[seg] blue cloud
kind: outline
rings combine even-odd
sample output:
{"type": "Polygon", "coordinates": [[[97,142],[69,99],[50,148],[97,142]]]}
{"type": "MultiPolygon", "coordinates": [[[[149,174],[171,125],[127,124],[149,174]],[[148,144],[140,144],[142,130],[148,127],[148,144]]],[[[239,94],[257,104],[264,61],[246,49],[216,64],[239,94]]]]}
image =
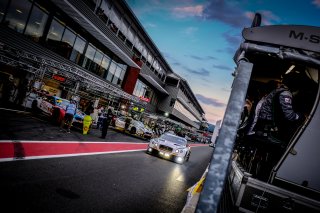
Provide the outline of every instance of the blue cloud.
{"type": "Polygon", "coordinates": [[[230,44],[232,46],[239,46],[239,43],[240,45],[242,39],[241,34],[242,33],[238,33],[235,35],[231,35],[231,33],[230,32],[226,32],[222,34],[224,35],[223,36],[229,45],[230,44]]]}
{"type": "Polygon", "coordinates": [[[233,71],[233,69],[227,66],[221,65],[213,65],[213,67],[219,69],[224,70],[233,71]]]}
{"type": "Polygon", "coordinates": [[[237,2],[240,4],[236,5],[234,1],[233,4],[227,1],[219,0],[213,0],[204,8],[203,13],[203,18],[207,19],[208,20],[217,20],[233,27],[238,28],[242,28],[245,26],[250,26],[251,22],[251,21],[240,8],[240,6],[241,2],[237,2]]]}
{"type": "Polygon", "coordinates": [[[183,65],[179,62],[173,62],[172,65],[179,66],[183,65]]]}
{"type": "Polygon", "coordinates": [[[188,72],[194,74],[202,76],[209,76],[210,72],[207,70],[203,68],[202,68],[198,70],[192,69],[185,67],[184,67],[188,72]]]}
{"type": "Polygon", "coordinates": [[[194,59],[202,61],[209,60],[215,60],[218,58],[211,56],[203,56],[203,57],[195,55],[186,55],[184,56],[190,57],[194,59]]]}

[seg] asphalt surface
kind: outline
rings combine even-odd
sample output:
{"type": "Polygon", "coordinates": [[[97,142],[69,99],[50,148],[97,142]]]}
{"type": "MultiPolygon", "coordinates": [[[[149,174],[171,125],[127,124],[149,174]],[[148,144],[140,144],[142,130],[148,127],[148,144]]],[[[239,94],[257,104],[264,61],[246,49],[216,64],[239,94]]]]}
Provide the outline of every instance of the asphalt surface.
{"type": "Polygon", "coordinates": [[[66,131],[60,131],[60,127],[58,125],[51,123],[50,119],[44,115],[38,114],[33,114],[27,111],[16,110],[5,110],[0,108],[0,140],[31,140],[54,141],[93,141],[126,142],[138,142],[147,143],[149,140],[142,139],[122,132],[109,127],[106,139],[99,138],[101,135],[101,131],[98,129],[92,128],[88,135],[83,135],[80,129],[71,128],[71,133],[66,133],[66,131]]]}
{"type": "Polygon", "coordinates": [[[113,154],[35,160],[6,162],[0,163],[0,188],[2,196],[1,207],[9,212],[180,212],[185,204],[187,196],[187,189],[199,180],[206,167],[211,155],[209,147],[196,147],[193,151],[189,162],[182,165],[178,164],[146,154],[144,151],[113,154]]]}
{"type": "MultiPolygon", "coordinates": [[[[181,212],[186,202],[187,196],[187,189],[194,185],[201,177],[207,167],[212,155],[212,148],[207,146],[192,147],[192,153],[189,161],[182,165],[147,154],[143,151],[112,153],[104,153],[74,156],[47,158],[25,160],[24,157],[4,162],[0,162],[0,170],[1,212],[167,212],[181,212]]],[[[143,146],[147,145],[147,141],[110,129],[105,140],[99,139],[100,131],[93,128],[89,135],[84,135],[78,130],[74,129],[69,133],[61,132],[59,127],[49,122],[46,117],[13,111],[4,111],[0,109],[0,135],[1,145],[5,144],[6,139],[19,148],[24,146],[26,151],[29,144],[24,141],[47,141],[48,145],[52,149],[60,151],[65,148],[64,143],[56,147],[57,141],[65,142],[70,146],[75,144],[87,150],[88,146],[101,145],[117,145],[121,142],[128,142],[132,145],[137,144],[143,146]],[[102,143],[107,141],[119,143],[102,143]]]]}

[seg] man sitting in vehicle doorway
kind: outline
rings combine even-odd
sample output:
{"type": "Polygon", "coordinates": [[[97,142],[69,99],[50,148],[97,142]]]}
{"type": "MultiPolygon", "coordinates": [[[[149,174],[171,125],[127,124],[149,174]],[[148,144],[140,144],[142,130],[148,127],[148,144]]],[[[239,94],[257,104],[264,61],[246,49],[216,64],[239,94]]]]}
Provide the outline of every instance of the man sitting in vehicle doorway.
{"type": "Polygon", "coordinates": [[[268,94],[269,94],[274,90],[280,86],[280,81],[271,80],[266,83],[260,84],[255,85],[251,90],[255,92],[251,94],[247,97],[251,97],[252,101],[251,100],[252,105],[248,105],[247,98],[246,99],[246,103],[242,113],[239,127],[237,131],[237,139],[236,150],[241,151],[237,155],[237,159],[243,168],[247,170],[250,174],[256,168],[252,168],[252,164],[253,164],[258,160],[256,156],[260,154],[257,151],[259,143],[255,143],[255,135],[254,128],[257,122],[262,104],[263,104],[268,94]]]}
{"type": "Polygon", "coordinates": [[[263,180],[267,180],[274,165],[278,162],[285,150],[289,142],[299,126],[305,120],[305,116],[294,111],[292,104],[293,99],[292,92],[297,89],[299,78],[296,73],[289,73],[291,74],[285,75],[280,85],[265,97],[265,100],[261,106],[257,122],[254,128],[255,135],[251,138],[256,142],[259,143],[260,148],[258,148],[264,159],[259,162],[261,168],[257,172],[257,177],[263,180]]]}

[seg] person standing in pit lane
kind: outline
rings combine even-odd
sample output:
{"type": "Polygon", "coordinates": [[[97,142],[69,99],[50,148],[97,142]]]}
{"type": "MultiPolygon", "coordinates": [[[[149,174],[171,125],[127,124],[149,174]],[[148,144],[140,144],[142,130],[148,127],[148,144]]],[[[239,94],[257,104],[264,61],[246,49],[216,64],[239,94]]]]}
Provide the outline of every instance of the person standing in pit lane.
{"type": "Polygon", "coordinates": [[[113,113],[111,109],[109,108],[107,113],[106,114],[105,116],[104,114],[104,118],[102,122],[102,133],[100,138],[105,139],[107,134],[107,131],[113,117],[113,113]]]}
{"type": "Polygon", "coordinates": [[[66,124],[67,126],[67,132],[70,133],[70,131],[72,124],[73,118],[76,113],[77,105],[76,106],[76,101],[72,100],[70,100],[70,102],[67,106],[66,108],[66,112],[63,120],[60,127],[61,129],[61,131],[66,124]]]}

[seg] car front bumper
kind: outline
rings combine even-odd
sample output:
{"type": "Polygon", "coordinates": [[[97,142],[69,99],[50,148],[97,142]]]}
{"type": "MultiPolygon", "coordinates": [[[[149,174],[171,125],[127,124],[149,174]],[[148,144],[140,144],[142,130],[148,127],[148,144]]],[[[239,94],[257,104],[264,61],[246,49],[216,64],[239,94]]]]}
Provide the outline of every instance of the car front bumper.
{"type": "Polygon", "coordinates": [[[164,159],[166,159],[180,163],[182,163],[184,160],[184,156],[178,153],[170,152],[163,150],[161,150],[157,148],[151,147],[150,146],[147,148],[147,152],[151,154],[155,155],[164,159]]]}

